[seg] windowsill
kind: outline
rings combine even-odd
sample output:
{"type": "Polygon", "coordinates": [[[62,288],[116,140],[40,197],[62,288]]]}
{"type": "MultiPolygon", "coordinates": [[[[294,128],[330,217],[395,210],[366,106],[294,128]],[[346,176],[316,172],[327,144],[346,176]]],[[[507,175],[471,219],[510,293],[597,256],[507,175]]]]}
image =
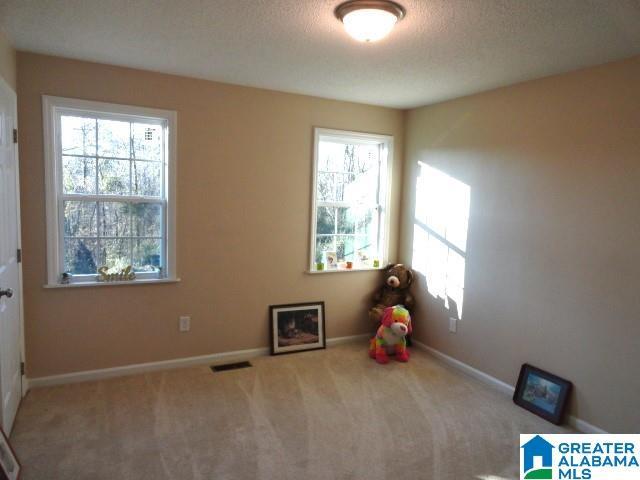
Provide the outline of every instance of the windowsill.
{"type": "Polygon", "coordinates": [[[175,283],[181,282],[181,278],[163,278],[161,279],[141,279],[129,281],[122,281],[100,282],[96,281],[92,282],[83,282],[63,284],[46,284],[42,287],[48,289],[65,288],[95,287],[111,286],[138,285],[160,284],[175,283]]]}
{"type": "Polygon", "coordinates": [[[380,267],[360,267],[362,268],[342,269],[319,270],[306,270],[304,273],[313,275],[318,274],[348,273],[358,272],[371,271],[378,271],[384,269],[380,267]]]}

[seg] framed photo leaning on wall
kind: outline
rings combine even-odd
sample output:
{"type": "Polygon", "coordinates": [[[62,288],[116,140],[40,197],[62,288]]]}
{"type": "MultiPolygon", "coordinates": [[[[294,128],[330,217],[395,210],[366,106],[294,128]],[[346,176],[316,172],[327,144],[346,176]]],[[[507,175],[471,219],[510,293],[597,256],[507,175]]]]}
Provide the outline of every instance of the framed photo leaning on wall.
{"type": "Polygon", "coordinates": [[[270,315],[271,350],[273,355],[326,348],[325,323],[325,311],[324,302],[319,301],[284,305],[273,305],[269,307],[270,315]]]}
{"type": "Polygon", "coordinates": [[[550,373],[528,364],[523,364],[521,368],[513,399],[516,404],[555,424],[562,423],[563,418],[569,394],[571,390],[572,386],[571,382],[550,373]]]}

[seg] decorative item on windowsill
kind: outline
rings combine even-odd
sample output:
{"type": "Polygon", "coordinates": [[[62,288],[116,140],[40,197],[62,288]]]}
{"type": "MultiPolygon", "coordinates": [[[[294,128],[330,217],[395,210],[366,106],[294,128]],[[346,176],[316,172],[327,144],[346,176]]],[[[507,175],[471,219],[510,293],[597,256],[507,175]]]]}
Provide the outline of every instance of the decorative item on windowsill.
{"type": "Polygon", "coordinates": [[[316,270],[319,271],[323,271],[324,269],[324,263],[322,262],[317,262],[316,265],[316,270]]]}
{"type": "Polygon", "coordinates": [[[324,257],[325,261],[324,262],[328,270],[335,269],[338,267],[338,260],[337,253],[333,251],[327,251],[325,252],[324,253],[324,257]]]}
{"type": "Polygon", "coordinates": [[[71,280],[72,276],[73,275],[69,272],[63,272],[61,275],[61,284],[69,284],[71,280]]]}
{"type": "Polygon", "coordinates": [[[359,250],[355,253],[357,253],[357,260],[358,264],[364,266],[368,266],[369,264],[369,257],[366,252],[366,251],[359,250]]]}
{"type": "Polygon", "coordinates": [[[109,267],[103,266],[98,269],[98,274],[97,281],[102,282],[129,281],[135,280],[136,276],[133,270],[131,264],[125,268],[120,270],[120,271],[109,273],[109,267]]]}

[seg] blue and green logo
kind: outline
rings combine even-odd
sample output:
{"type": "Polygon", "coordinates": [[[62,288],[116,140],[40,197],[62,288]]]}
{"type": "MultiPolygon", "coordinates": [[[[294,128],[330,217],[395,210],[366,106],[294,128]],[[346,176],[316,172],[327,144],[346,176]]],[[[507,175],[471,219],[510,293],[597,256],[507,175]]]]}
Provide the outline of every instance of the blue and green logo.
{"type": "Polygon", "coordinates": [[[527,480],[532,479],[540,479],[551,480],[553,477],[553,452],[554,446],[539,435],[537,435],[521,446],[523,450],[522,467],[522,478],[527,480]]]}

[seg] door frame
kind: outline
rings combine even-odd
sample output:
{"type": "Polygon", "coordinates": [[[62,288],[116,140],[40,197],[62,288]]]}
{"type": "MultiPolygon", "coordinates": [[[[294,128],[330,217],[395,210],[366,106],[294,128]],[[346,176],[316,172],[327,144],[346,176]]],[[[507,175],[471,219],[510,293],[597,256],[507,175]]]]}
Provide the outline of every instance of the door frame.
{"type": "MultiPolygon", "coordinates": [[[[18,263],[18,275],[19,291],[20,295],[18,308],[20,337],[19,341],[20,361],[22,365],[26,365],[25,354],[24,304],[23,272],[22,259],[18,263]]],[[[15,177],[16,208],[17,232],[17,240],[18,248],[22,251],[21,221],[20,184],[19,145],[19,137],[18,142],[14,143],[15,177]]],[[[13,128],[17,130],[19,136],[17,109],[17,93],[6,81],[1,75],[0,78],[0,88],[6,91],[10,97],[14,99],[14,110],[13,112],[14,124],[13,128]]],[[[21,374],[21,397],[24,398],[28,391],[28,381],[24,370],[21,374]]]]}

